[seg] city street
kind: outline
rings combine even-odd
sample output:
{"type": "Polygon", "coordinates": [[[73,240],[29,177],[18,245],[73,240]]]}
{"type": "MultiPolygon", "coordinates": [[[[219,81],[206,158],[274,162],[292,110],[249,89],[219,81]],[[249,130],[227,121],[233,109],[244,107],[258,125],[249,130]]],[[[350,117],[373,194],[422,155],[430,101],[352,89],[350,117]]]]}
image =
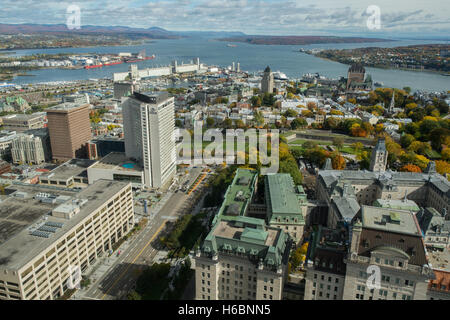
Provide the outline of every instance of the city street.
{"type": "MultiPolygon", "coordinates": [[[[77,292],[76,299],[99,299],[103,300],[114,299],[124,299],[129,291],[133,289],[136,280],[141,272],[146,266],[158,261],[162,256],[166,257],[166,252],[162,250],[157,240],[163,231],[167,222],[176,220],[181,214],[186,213],[191,210],[192,202],[195,197],[196,192],[189,195],[185,192],[178,191],[167,195],[169,199],[164,199],[162,207],[157,206],[150,214],[149,222],[139,233],[123,244],[116,252],[121,251],[120,255],[117,258],[116,253],[103,261],[98,269],[102,275],[92,283],[88,289],[77,292]]],[[[193,183],[201,173],[201,169],[197,168],[192,170],[188,179],[189,185],[193,183]]]]}

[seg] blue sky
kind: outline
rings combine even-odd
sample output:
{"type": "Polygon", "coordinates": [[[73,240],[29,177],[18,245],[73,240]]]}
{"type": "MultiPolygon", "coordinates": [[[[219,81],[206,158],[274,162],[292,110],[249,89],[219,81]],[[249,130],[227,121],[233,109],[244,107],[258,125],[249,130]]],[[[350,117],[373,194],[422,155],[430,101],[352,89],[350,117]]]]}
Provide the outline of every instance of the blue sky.
{"type": "Polygon", "coordinates": [[[135,27],[147,27],[156,26],[175,31],[197,30],[204,31],[240,31],[251,34],[296,35],[369,35],[373,36],[386,35],[394,36],[448,36],[450,32],[450,1],[446,0],[340,0],[198,0],[87,0],[69,1],[43,0],[1,0],[0,23],[44,23],[49,24],[66,23],[66,10],[69,5],[76,4],[81,8],[81,25],[119,25],[135,27]],[[369,5],[377,5],[380,9],[381,29],[371,31],[366,24],[368,17],[366,10],[369,5]]]}

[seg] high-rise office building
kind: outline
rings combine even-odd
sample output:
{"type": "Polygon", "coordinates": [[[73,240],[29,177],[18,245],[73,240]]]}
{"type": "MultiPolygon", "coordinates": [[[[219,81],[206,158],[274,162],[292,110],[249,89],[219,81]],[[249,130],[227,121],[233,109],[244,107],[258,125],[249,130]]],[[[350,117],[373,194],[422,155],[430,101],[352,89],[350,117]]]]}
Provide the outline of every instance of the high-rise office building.
{"type": "Polygon", "coordinates": [[[48,125],[52,152],[54,160],[62,161],[66,161],[73,158],[84,158],[86,155],[85,145],[91,138],[91,131],[89,115],[89,104],[64,103],[48,109],[47,110],[48,125]]]}
{"type": "Polygon", "coordinates": [[[274,85],[274,76],[269,66],[267,66],[264,72],[264,74],[261,83],[261,91],[264,93],[273,93],[274,85]]]}
{"type": "Polygon", "coordinates": [[[126,156],[139,162],[144,169],[144,185],[148,188],[159,188],[166,185],[176,173],[176,152],[174,136],[175,125],[174,102],[174,98],[169,98],[167,92],[146,94],[136,92],[122,103],[126,156]]]}

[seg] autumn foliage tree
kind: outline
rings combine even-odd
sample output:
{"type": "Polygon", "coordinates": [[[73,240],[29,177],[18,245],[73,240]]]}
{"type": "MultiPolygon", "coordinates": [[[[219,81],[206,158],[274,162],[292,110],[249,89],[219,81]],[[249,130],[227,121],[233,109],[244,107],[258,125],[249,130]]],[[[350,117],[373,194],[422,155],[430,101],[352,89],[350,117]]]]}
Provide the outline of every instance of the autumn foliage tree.
{"type": "Polygon", "coordinates": [[[404,172],[415,172],[420,173],[422,172],[421,168],[413,164],[407,164],[403,166],[399,169],[399,171],[404,172]]]}
{"type": "Polygon", "coordinates": [[[332,154],[331,152],[332,166],[334,170],[344,170],[346,166],[346,162],[343,156],[338,152],[333,152],[332,154]]]}
{"type": "Polygon", "coordinates": [[[439,161],[435,161],[436,167],[436,171],[441,174],[443,175],[446,174],[450,174],[450,163],[446,161],[438,160],[439,161]]]}

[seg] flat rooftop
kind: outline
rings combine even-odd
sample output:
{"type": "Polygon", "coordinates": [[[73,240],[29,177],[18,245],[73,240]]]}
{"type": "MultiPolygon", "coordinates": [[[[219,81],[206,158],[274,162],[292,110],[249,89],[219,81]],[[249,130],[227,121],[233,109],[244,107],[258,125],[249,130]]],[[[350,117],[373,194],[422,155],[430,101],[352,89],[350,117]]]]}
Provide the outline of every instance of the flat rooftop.
{"type": "Polygon", "coordinates": [[[66,112],[73,111],[77,109],[82,108],[89,106],[89,104],[85,103],[79,104],[81,103],[77,103],[65,102],[49,108],[45,109],[46,112],[66,112]]]}
{"type": "Polygon", "coordinates": [[[161,92],[136,92],[131,96],[140,101],[151,104],[158,104],[168,99],[169,99],[169,97],[168,92],[164,91],[159,91],[161,92]]]}
{"type": "Polygon", "coordinates": [[[128,185],[128,183],[103,180],[98,181],[81,191],[69,191],[45,185],[14,185],[10,187],[14,192],[0,202],[0,233],[2,237],[0,241],[0,268],[16,270],[22,267],[62,237],[78,223],[91,213],[113,197],[119,191],[128,185]],[[60,203],[44,203],[34,198],[39,193],[46,193],[56,196],[61,196],[65,202],[77,199],[88,201],[81,208],[80,212],[75,215],[70,219],[58,218],[51,215],[52,210],[62,205],[60,203]],[[61,225],[47,238],[30,234],[30,228],[37,228],[44,224],[57,224],[61,225]],[[15,196],[18,191],[21,197],[15,196]]]}
{"type": "Polygon", "coordinates": [[[389,199],[377,199],[374,204],[374,206],[386,208],[405,210],[415,211],[419,211],[420,209],[418,205],[413,201],[408,199],[399,200],[389,199]]]}
{"type": "Polygon", "coordinates": [[[142,172],[143,169],[138,163],[128,159],[124,153],[118,152],[112,152],[107,155],[90,167],[92,168],[103,169],[118,170],[126,172],[142,172]]]}
{"type": "Polygon", "coordinates": [[[237,169],[234,180],[226,192],[224,200],[219,214],[223,214],[225,216],[241,216],[244,214],[243,210],[250,200],[253,194],[254,190],[253,186],[257,173],[257,172],[253,170],[241,169],[237,169]]]}
{"type": "Polygon", "coordinates": [[[214,236],[229,239],[233,239],[250,243],[257,242],[266,246],[276,246],[277,237],[279,232],[277,229],[266,228],[262,229],[255,229],[247,227],[241,227],[237,226],[232,222],[224,220],[220,220],[214,230],[213,233],[214,236]]]}
{"type": "Polygon", "coordinates": [[[37,119],[42,118],[42,114],[14,114],[12,115],[8,115],[3,117],[3,121],[5,122],[14,121],[14,122],[19,121],[25,121],[33,119],[37,119]]]}
{"type": "Polygon", "coordinates": [[[367,228],[390,232],[413,235],[417,236],[421,236],[420,229],[412,211],[367,206],[362,206],[361,210],[362,222],[363,228],[367,228]]]}
{"type": "Polygon", "coordinates": [[[41,179],[49,179],[62,180],[66,180],[73,177],[87,177],[87,168],[96,162],[96,160],[76,159],[72,159],[65,163],[64,163],[50,171],[41,175],[41,179]]]}
{"type": "Polygon", "coordinates": [[[428,260],[431,265],[432,265],[432,269],[450,272],[450,249],[446,248],[443,252],[438,251],[432,252],[428,251],[428,260]]]}
{"type": "Polygon", "coordinates": [[[13,185],[5,188],[5,195],[1,195],[0,210],[0,245],[18,233],[24,228],[37,219],[49,212],[59,204],[43,203],[33,197],[39,193],[55,194],[67,196],[73,196],[75,192],[60,190],[39,185],[32,185],[28,186],[22,185],[13,185]]]}

